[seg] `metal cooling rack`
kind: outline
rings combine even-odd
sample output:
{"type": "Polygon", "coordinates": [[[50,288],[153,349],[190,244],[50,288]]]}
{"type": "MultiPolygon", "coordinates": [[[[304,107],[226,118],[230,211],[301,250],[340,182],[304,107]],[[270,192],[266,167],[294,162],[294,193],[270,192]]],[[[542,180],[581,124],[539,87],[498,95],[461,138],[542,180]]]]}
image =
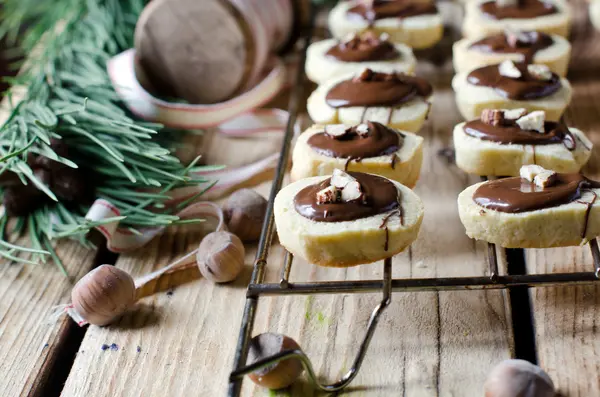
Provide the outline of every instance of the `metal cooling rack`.
{"type": "Polygon", "coordinates": [[[314,12],[310,25],[302,36],[303,44],[289,107],[289,116],[281,150],[281,154],[272,186],[250,283],[248,287],[246,300],[233,367],[229,380],[228,396],[235,397],[240,396],[243,376],[289,358],[296,358],[300,360],[314,386],[325,392],[339,391],[349,385],[358,373],[381,315],[391,301],[391,292],[438,291],[500,289],[518,286],[537,287],[579,284],[586,284],[600,281],[600,253],[596,239],[588,242],[593,258],[593,270],[588,272],[509,275],[499,273],[496,245],[488,243],[489,276],[437,278],[392,279],[392,259],[388,258],[383,261],[384,271],[382,280],[302,282],[290,282],[290,274],[294,256],[287,251],[281,270],[280,283],[264,283],[269,250],[275,233],[273,212],[274,200],[282,185],[287,166],[299,108],[299,102],[303,97],[304,85],[304,66],[308,46],[311,40],[314,17],[314,12]],[[378,292],[384,293],[382,299],[372,313],[364,336],[350,370],[335,383],[327,384],[320,382],[307,355],[301,350],[290,350],[265,358],[250,365],[245,365],[259,298],[263,295],[283,295],[357,293],[378,292]]]}

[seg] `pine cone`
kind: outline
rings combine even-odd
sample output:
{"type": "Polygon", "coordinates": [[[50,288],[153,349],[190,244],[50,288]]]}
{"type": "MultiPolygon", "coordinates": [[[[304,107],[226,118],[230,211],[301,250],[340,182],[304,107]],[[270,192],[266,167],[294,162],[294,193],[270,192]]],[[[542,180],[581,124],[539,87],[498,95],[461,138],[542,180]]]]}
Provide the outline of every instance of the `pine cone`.
{"type": "MultiPolygon", "coordinates": [[[[3,202],[6,212],[9,216],[23,216],[27,215],[42,205],[47,198],[47,196],[30,181],[27,186],[21,184],[7,187],[4,191],[3,198],[3,202]]],[[[39,169],[35,171],[36,177],[45,184],[48,185],[50,180],[50,174],[47,170],[39,169]]]]}

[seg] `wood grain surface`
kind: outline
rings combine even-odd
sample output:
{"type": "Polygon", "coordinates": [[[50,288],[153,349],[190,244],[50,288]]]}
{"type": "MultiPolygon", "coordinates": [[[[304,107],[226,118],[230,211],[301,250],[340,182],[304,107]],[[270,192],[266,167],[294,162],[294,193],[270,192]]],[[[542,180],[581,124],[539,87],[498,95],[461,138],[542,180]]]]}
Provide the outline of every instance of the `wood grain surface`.
{"type": "MultiPolygon", "coordinates": [[[[562,396],[569,397],[600,396],[600,302],[600,285],[591,286],[541,288],[530,290],[532,304],[538,360],[540,365],[548,371],[562,396]]],[[[572,34],[573,48],[572,60],[568,77],[574,89],[574,96],[566,114],[567,123],[586,132],[595,145],[591,160],[583,171],[586,176],[600,180],[600,34],[593,29],[588,19],[587,3],[578,0],[576,7],[574,29],[572,34]]],[[[578,247],[542,250],[526,250],[527,269],[529,273],[593,271],[593,261],[588,246],[578,247]]]]}
{"type": "MultiPolygon", "coordinates": [[[[244,300],[244,286],[248,281],[254,251],[251,247],[247,255],[248,272],[233,285],[214,285],[203,279],[192,281],[167,292],[159,285],[160,292],[141,301],[141,308],[123,318],[118,324],[106,328],[92,327],[88,330],[62,394],[66,396],[95,396],[224,395],[235,348],[244,300]],[[118,344],[118,349],[102,350],[102,345],[118,344]]],[[[379,326],[360,373],[350,388],[341,394],[355,395],[454,396],[479,395],[487,373],[494,364],[511,355],[511,331],[502,291],[394,294],[392,302],[379,326]]],[[[450,87],[451,68],[438,69],[423,64],[420,70],[436,84],[436,92],[431,119],[422,132],[426,139],[423,176],[415,190],[425,201],[426,213],[419,240],[406,252],[394,258],[394,277],[415,277],[484,275],[487,268],[486,247],[467,238],[458,218],[456,203],[457,193],[477,179],[467,176],[436,153],[450,144],[452,127],[459,119],[450,87]]],[[[268,331],[285,333],[297,340],[312,360],[316,370],[324,379],[334,380],[349,369],[371,312],[382,297],[378,294],[260,298],[258,314],[253,334],[268,331]]],[[[138,275],[169,262],[197,245],[202,234],[172,231],[137,253],[120,257],[116,265],[138,275]]],[[[207,162],[243,163],[251,161],[278,147],[275,137],[258,142],[226,139],[215,134],[207,134],[200,144],[207,152],[207,162]]],[[[290,280],[337,280],[382,277],[382,263],[346,269],[321,268],[295,259],[290,280]]],[[[276,244],[270,252],[267,280],[276,281],[285,252],[276,244]]],[[[305,378],[282,395],[310,396],[315,394],[305,378]]],[[[275,395],[245,380],[243,395],[275,395]]],[[[267,181],[256,189],[266,195],[270,186],[267,181]]]]}

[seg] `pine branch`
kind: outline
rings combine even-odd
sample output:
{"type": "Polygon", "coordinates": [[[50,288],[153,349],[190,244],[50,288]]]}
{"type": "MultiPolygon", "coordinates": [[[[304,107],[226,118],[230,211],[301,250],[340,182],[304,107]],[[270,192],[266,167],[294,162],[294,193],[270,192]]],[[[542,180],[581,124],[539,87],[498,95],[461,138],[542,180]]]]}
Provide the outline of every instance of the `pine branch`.
{"type": "Polygon", "coordinates": [[[4,234],[0,240],[0,255],[12,260],[23,254],[30,254],[32,260],[19,257],[23,261],[44,261],[49,254],[61,265],[50,244],[54,239],[69,237],[86,243],[85,234],[98,223],[84,219],[89,206],[63,202],[58,191],[40,178],[31,165],[31,159],[39,157],[51,160],[61,167],[88,173],[97,198],[105,198],[119,207],[123,216],[120,223],[134,231],[139,227],[172,225],[180,222],[178,217],[169,213],[158,213],[154,209],[163,208],[170,190],[186,185],[204,183],[206,179],[190,177],[190,172],[199,169],[194,162],[185,168],[171,152],[169,146],[175,143],[170,133],[160,141],[167,146],[160,145],[154,138],[161,129],[160,125],[138,121],[129,113],[114,91],[105,68],[110,57],[131,46],[136,21],[144,5],[143,0],[57,0],[50,2],[35,0],[4,0],[0,35],[14,41],[23,24],[31,23],[21,38],[20,47],[29,58],[12,85],[28,87],[24,99],[13,107],[7,120],[0,129],[0,177],[14,174],[22,182],[43,192],[50,200],[19,219],[20,230],[26,227],[29,232],[31,248],[8,245],[14,231],[4,234]],[[66,144],[69,152],[66,156],[56,149],[56,142],[66,144]]]}

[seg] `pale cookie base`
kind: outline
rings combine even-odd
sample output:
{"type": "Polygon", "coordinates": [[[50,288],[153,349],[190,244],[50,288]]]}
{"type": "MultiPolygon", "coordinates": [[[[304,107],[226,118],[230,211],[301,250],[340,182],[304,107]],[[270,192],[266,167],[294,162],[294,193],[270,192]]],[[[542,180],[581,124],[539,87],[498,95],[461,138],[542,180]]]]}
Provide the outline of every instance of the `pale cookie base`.
{"type": "Polygon", "coordinates": [[[365,107],[353,107],[334,109],[327,104],[325,99],[328,92],[332,87],[341,81],[352,78],[354,75],[348,75],[336,79],[330,80],[326,83],[319,86],[309,97],[307,103],[307,109],[310,116],[313,121],[318,124],[340,124],[355,125],[367,121],[375,121],[403,131],[416,132],[421,128],[426,119],[429,112],[430,106],[429,102],[422,98],[418,97],[395,108],[385,107],[369,107],[365,112],[365,107]],[[392,116],[390,119],[390,112],[392,112],[392,116]]]}
{"type": "MultiPolygon", "coordinates": [[[[395,154],[397,158],[394,164],[394,168],[391,167],[392,155],[366,158],[359,162],[351,161],[348,166],[348,171],[353,171],[380,175],[398,182],[410,188],[414,187],[419,177],[423,155],[423,138],[414,134],[402,131],[405,136],[403,145],[395,154]]],[[[293,165],[291,171],[291,180],[298,180],[309,177],[331,175],[334,169],[344,169],[347,159],[329,157],[316,153],[307,142],[309,138],[315,134],[323,131],[323,126],[315,125],[300,135],[295,145],[292,157],[293,165]]]]}
{"type": "MultiPolygon", "coordinates": [[[[580,245],[585,242],[600,235],[600,199],[591,208],[585,239],[580,238],[584,228],[587,206],[581,203],[573,202],[555,207],[528,212],[518,213],[506,213],[485,209],[474,202],[472,196],[481,183],[469,187],[459,194],[458,201],[459,215],[469,237],[493,243],[506,248],[544,248],[580,245]]],[[[580,201],[591,202],[593,198],[592,192],[584,192],[580,201]]],[[[594,189],[595,194],[600,194],[600,189],[594,189]]]]}
{"type": "Polygon", "coordinates": [[[274,212],[279,241],[291,253],[317,265],[333,267],[345,267],[374,262],[394,255],[404,250],[416,239],[423,218],[424,208],[420,198],[407,187],[394,182],[401,193],[401,204],[404,214],[404,224],[400,225],[400,219],[398,215],[391,216],[386,224],[388,229],[388,250],[385,251],[386,229],[380,227],[384,219],[390,212],[352,221],[338,222],[317,222],[301,216],[294,207],[294,198],[298,192],[306,186],[318,183],[329,177],[306,178],[288,185],[277,194],[274,205],[274,212]]]}
{"type": "Polygon", "coordinates": [[[592,0],[590,4],[590,10],[589,10],[591,22],[596,29],[600,31],[600,0],[592,0]]]}
{"type": "Polygon", "coordinates": [[[571,7],[565,0],[549,0],[558,8],[558,12],[555,14],[528,19],[506,19],[496,20],[485,16],[480,10],[479,5],[490,0],[474,0],[466,3],[465,14],[462,31],[464,37],[470,38],[485,37],[495,33],[503,32],[506,27],[511,27],[515,29],[528,31],[535,30],[550,34],[554,34],[567,38],[572,20],[572,12],[571,7]]]}
{"type": "MultiPolygon", "coordinates": [[[[432,47],[442,38],[443,32],[443,24],[442,15],[438,14],[423,15],[405,18],[386,18],[375,21],[372,30],[378,33],[388,33],[392,42],[403,43],[414,49],[420,49],[432,47]]],[[[341,39],[352,33],[359,33],[368,29],[369,25],[366,21],[347,17],[347,11],[356,4],[356,0],[355,1],[340,2],[333,8],[329,14],[328,24],[331,32],[335,38],[341,39]]]]}
{"type": "Polygon", "coordinates": [[[532,145],[512,144],[504,144],[478,139],[468,135],[464,131],[464,122],[454,128],[453,136],[456,155],[456,165],[464,171],[472,174],[488,176],[518,176],[521,166],[529,164],[536,164],[548,169],[563,173],[574,173],[579,172],[582,166],[589,160],[593,144],[581,131],[575,128],[569,128],[576,140],[576,148],[572,151],[568,150],[563,143],[535,146],[535,153],[532,145]]]}
{"type": "Polygon", "coordinates": [[[374,71],[379,72],[390,73],[399,72],[411,74],[415,70],[416,64],[416,60],[410,47],[402,44],[395,44],[396,49],[400,55],[395,59],[380,61],[358,62],[346,62],[340,61],[326,55],[331,48],[336,45],[338,41],[334,39],[328,39],[314,43],[308,48],[305,68],[307,76],[310,80],[318,84],[322,84],[328,80],[343,75],[358,73],[362,72],[365,68],[369,68],[374,71]]]}
{"type": "MultiPolygon", "coordinates": [[[[454,68],[457,73],[469,72],[475,69],[488,65],[499,64],[505,60],[511,60],[515,62],[520,62],[524,61],[524,56],[520,54],[488,53],[469,48],[472,44],[480,39],[463,39],[453,44],[453,60],[454,68]]],[[[554,42],[551,46],[536,53],[533,59],[533,63],[545,65],[549,67],[551,71],[563,77],[566,75],[570,58],[571,46],[567,40],[560,36],[556,35],[552,35],[554,42]]]]}
{"type": "Polygon", "coordinates": [[[558,121],[571,100],[572,90],[571,86],[566,79],[561,78],[562,87],[555,93],[545,98],[533,100],[515,100],[507,99],[498,94],[493,88],[482,86],[477,86],[467,82],[467,77],[468,73],[459,73],[453,78],[452,85],[456,95],[457,105],[462,116],[467,120],[472,120],[480,117],[481,113],[484,109],[511,109],[524,108],[528,111],[542,110],[546,112],[546,120],[553,121],[558,121]]]}

